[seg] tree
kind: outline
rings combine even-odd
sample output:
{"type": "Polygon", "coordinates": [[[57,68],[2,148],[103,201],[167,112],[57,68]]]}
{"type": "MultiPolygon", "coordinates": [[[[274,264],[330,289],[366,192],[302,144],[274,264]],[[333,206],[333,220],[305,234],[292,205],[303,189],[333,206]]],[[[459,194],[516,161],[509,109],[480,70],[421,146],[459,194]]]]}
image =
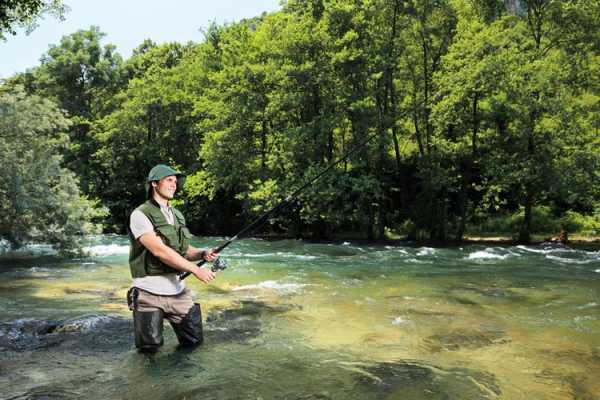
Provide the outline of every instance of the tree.
{"type": "Polygon", "coordinates": [[[37,27],[36,21],[44,14],[50,14],[62,20],[64,15],[68,10],[68,6],[64,5],[62,0],[3,0],[0,4],[0,40],[6,40],[6,34],[16,35],[15,27],[25,27],[28,33],[37,27]]]}
{"type": "Polygon", "coordinates": [[[60,108],[66,110],[72,122],[69,128],[70,146],[63,151],[65,164],[70,169],[78,173],[84,193],[97,195],[97,191],[94,187],[96,167],[90,163],[98,145],[90,131],[92,123],[116,108],[115,94],[124,87],[120,76],[122,60],[112,44],[101,46],[101,41],[105,34],[100,31],[98,27],[93,26],[86,30],[81,30],[63,37],[59,45],[53,45],[41,59],[41,66],[34,70],[35,86],[34,93],[54,100],[60,108]]]}
{"type": "Polygon", "coordinates": [[[93,194],[99,197],[111,211],[109,223],[112,230],[123,231],[129,213],[134,205],[144,200],[144,182],[148,170],[157,163],[173,163],[187,172],[196,162],[199,141],[193,131],[193,125],[196,121],[192,95],[186,88],[188,70],[177,67],[187,52],[192,51],[192,47],[171,43],[158,46],[153,46],[142,54],[136,56],[135,63],[144,65],[143,70],[134,70],[139,76],[129,81],[127,89],[113,97],[119,105],[113,112],[93,121],[90,136],[96,146],[88,161],[94,168],[93,194]]]}
{"type": "Polygon", "coordinates": [[[403,54],[400,75],[406,95],[403,99],[404,107],[410,110],[411,132],[417,143],[418,150],[417,161],[420,183],[417,202],[419,206],[413,208],[413,218],[418,231],[427,233],[430,239],[442,241],[446,240],[446,230],[448,219],[448,190],[454,183],[449,176],[444,154],[445,148],[436,143],[439,132],[435,131],[431,113],[436,100],[436,93],[438,89],[435,85],[434,74],[441,69],[444,54],[446,54],[455,34],[456,12],[450,1],[438,1],[430,0],[420,1],[412,0],[405,6],[404,19],[407,28],[403,34],[406,45],[403,54]]]}
{"type": "Polygon", "coordinates": [[[95,204],[80,194],[75,174],[61,166],[62,158],[59,154],[59,150],[68,144],[68,137],[64,132],[70,123],[54,104],[37,96],[28,95],[22,90],[18,88],[0,93],[0,162],[5,172],[0,177],[0,238],[8,241],[13,248],[17,248],[25,244],[34,242],[49,243],[61,250],[67,251],[76,249],[83,234],[96,232],[96,227],[91,221],[102,216],[102,211],[94,208],[95,204]]]}
{"type": "Polygon", "coordinates": [[[567,58],[564,50],[573,50],[577,52],[583,47],[593,44],[600,26],[599,1],[592,1],[524,0],[525,21],[515,27],[522,32],[522,43],[517,54],[518,58],[514,72],[519,79],[511,81],[510,98],[516,112],[516,122],[521,133],[521,156],[519,160],[522,204],[524,208],[524,219],[519,235],[519,240],[526,243],[531,240],[532,210],[537,201],[546,194],[555,172],[552,164],[556,159],[556,144],[562,134],[551,121],[565,108],[564,97],[570,90],[569,74],[562,68],[567,58]]]}

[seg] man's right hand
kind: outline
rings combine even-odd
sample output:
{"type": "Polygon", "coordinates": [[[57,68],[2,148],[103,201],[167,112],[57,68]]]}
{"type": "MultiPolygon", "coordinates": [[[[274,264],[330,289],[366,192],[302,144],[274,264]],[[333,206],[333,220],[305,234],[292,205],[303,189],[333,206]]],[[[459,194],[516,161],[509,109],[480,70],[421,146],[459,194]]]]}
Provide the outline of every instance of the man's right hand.
{"type": "Polygon", "coordinates": [[[208,268],[204,268],[198,267],[194,273],[195,277],[204,283],[208,283],[214,279],[215,279],[216,275],[216,274],[209,269],[208,268]]]}

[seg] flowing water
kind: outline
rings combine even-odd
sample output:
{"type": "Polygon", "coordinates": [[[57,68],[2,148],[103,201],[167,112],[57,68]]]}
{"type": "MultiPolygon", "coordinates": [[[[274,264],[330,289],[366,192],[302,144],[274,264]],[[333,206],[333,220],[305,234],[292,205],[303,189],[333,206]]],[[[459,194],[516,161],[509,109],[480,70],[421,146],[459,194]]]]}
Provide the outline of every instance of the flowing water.
{"type": "MultiPolygon", "coordinates": [[[[29,248],[38,255],[0,262],[0,399],[493,399],[600,399],[600,252],[547,246],[433,248],[412,246],[371,246],[350,244],[318,244],[295,241],[241,240],[230,246],[223,255],[230,267],[208,286],[190,278],[186,281],[203,307],[206,344],[193,351],[179,350],[171,327],[165,325],[165,345],[154,357],[136,353],[133,343],[131,315],[124,302],[130,280],[127,262],[128,243],[126,237],[104,236],[89,239],[89,257],[64,261],[50,255],[45,247],[29,248]]],[[[218,238],[204,238],[194,241],[198,247],[222,243],[218,238]]]]}

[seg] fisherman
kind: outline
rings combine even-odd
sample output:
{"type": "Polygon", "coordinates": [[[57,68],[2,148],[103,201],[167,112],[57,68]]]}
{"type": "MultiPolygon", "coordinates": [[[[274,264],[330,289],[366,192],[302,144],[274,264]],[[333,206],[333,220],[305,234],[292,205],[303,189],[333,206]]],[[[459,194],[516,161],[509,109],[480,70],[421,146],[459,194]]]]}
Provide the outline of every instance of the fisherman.
{"type": "Polygon", "coordinates": [[[202,344],[203,340],[202,321],[200,305],[192,301],[192,295],[178,275],[179,272],[188,272],[204,283],[208,283],[215,278],[215,273],[207,268],[202,268],[191,262],[203,259],[209,262],[216,260],[217,256],[213,249],[199,249],[190,245],[191,234],[186,225],[184,217],[181,212],[170,206],[169,202],[183,186],[186,176],[163,163],[152,168],[149,173],[146,186],[147,200],[133,211],[130,217],[129,234],[131,243],[129,261],[133,284],[127,295],[128,304],[133,313],[135,337],[135,344],[140,352],[155,353],[163,343],[163,319],[167,319],[174,330],[181,346],[192,347],[202,344]]]}

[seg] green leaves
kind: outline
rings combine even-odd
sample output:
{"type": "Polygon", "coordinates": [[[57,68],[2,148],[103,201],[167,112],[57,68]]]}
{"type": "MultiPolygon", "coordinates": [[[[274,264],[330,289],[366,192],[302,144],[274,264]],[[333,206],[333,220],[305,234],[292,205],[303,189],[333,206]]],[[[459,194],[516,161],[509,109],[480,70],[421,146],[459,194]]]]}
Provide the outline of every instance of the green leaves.
{"type": "Polygon", "coordinates": [[[5,0],[0,3],[0,40],[6,40],[6,34],[16,35],[16,27],[24,27],[28,33],[37,28],[37,22],[43,15],[49,14],[63,20],[64,14],[70,9],[60,0],[5,0]]]}
{"type": "MultiPolygon", "coordinates": [[[[523,216],[515,219],[524,238],[535,227],[541,206],[549,218],[560,218],[568,210],[590,215],[598,201],[600,108],[600,15],[595,1],[397,0],[289,0],[278,12],[232,24],[209,26],[202,43],[190,44],[143,42],[129,60],[123,61],[112,46],[101,44],[104,34],[96,27],[67,36],[47,53],[40,67],[8,80],[6,87],[24,85],[28,91],[52,99],[69,112],[68,134],[45,137],[65,158],[60,162],[78,172],[83,191],[111,209],[108,223],[111,229],[122,230],[130,210],[144,198],[143,182],[148,168],[159,162],[170,163],[189,174],[187,188],[179,199],[197,233],[228,233],[274,205],[332,161],[369,137],[373,137],[272,221],[271,230],[325,237],[335,232],[360,230],[368,238],[382,238],[396,227],[410,227],[410,235],[445,241],[451,234],[460,240],[471,222],[498,212],[512,215],[523,209],[523,216]]],[[[39,116],[36,125],[43,132],[52,119],[39,116]]],[[[30,126],[27,118],[14,117],[26,132],[30,126]]]]}
{"type": "Polygon", "coordinates": [[[6,172],[0,177],[0,202],[1,206],[0,227],[0,238],[7,240],[14,249],[31,242],[39,242],[52,244],[63,252],[77,249],[79,240],[86,234],[97,232],[97,227],[91,222],[105,216],[106,212],[96,207],[96,203],[81,195],[75,174],[61,166],[62,158],[58,152],[69,140],[63,132],[69,126],[69,122],[54,104],[37,96],[26,95],[20,88],[0,94],[0,143],[0,163],[6,172]]]}

